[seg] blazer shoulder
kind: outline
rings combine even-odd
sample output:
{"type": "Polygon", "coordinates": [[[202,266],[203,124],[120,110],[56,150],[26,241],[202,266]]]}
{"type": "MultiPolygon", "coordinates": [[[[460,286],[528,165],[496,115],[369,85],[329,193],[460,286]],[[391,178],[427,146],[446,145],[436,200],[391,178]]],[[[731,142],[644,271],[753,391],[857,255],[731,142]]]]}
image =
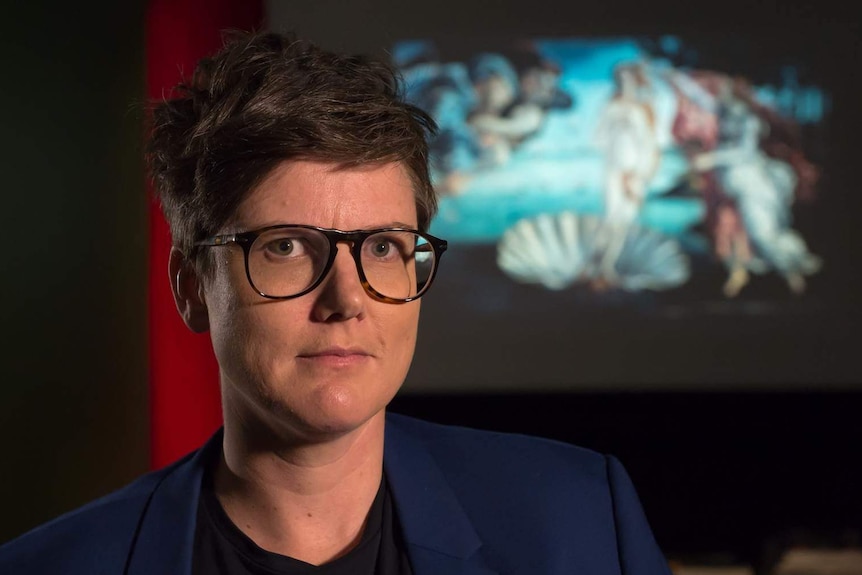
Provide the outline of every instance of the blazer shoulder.
{"type": "MultiPolygon", "coordinates": [[[[567,572],[606,572],[608,565],[627,575],[670,575],[667,566],[648,525],[633,485],[621,463],[612,456],[552,439],[437,424],[392,414],[387,421],[387,442],[391,437],[397,448],[390,452],[396,460],[389,463],[396,471],[414,464],[421,459],[411,452],[419,451],[428,455],[443,478],[442,482],[422,484],[423,494],[451,491],[483,543],[483,552],[488,559],[512,572],[557,573],[560,566],[566,566],[567,572]],[[530,554],[520,553],[524,549],[535,550],[530,554]]],[[[431,509],[422,517],[426,523],[435,510],[431,509]]]]}
{"type": "Polygon", "coordinates": [[[395,433],[408,435],[430,452],[441,467],[469,465],[472,474],[486,474],[498,484],[499,478],[522,479],[527,483],[545,483],[546,487],[553,487],[553,483],[560,482],[560,487],[568,491],[572,489],[573,483],[584,482],[606,486],[608,481],[608,456],[586,448],[556,440],[522,434],[474,429],[466,427],[438,424],[396,414],[389,414],[387,422],[395,433]]]}
{"type": "Polygon", "coordinates": [[[61,573],[68,575],[83,574],[116,573],[122,571],[141,518],[155,489],[175,469],[187,461],[189,456],[165,468],[143,475],[129,484],[107,495],[49,521],[0,546],[0,573],[14,573],[18,575],[61,573]]]}

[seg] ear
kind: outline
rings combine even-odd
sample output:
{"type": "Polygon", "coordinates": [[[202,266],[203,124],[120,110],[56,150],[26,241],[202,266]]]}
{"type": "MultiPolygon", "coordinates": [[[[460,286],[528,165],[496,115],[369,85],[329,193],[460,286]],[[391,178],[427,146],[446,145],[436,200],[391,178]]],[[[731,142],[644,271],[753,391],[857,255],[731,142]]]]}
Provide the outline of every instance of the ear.
{"type": "Polygon", "coordinates": [[[203,292],[203,284],[194,266],[177,247],[172,247],[169,258],[169,276],[174,299],[179,313],[186,325],[195,333],[201,333],[209,330],[208,311],[203,292]]]}

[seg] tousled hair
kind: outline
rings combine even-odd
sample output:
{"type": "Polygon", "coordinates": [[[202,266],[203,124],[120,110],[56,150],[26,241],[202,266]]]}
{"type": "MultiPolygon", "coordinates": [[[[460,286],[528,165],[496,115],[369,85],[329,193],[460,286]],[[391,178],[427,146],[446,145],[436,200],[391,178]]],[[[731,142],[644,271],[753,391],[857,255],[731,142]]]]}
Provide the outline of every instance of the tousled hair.
{"type": "Polygon", "coordinates": [[[190,80],[177,85],[171,98],[153,104],[147,156],[150,173],[175,243],[189,258],[195,253],[194,242],[214,234],[228,221],[243,198],[283,160],[304,159],[332,162],[343,167],[402,161],[412,179],[420,231],[426,231],[438,207],[428,170],[428,139],[437,131],[430,115],[404,101],[398,74],[386,63],[362,57],[334,54],[293,36],[270,33],[233,33],[228,34],[224,47],[213,56],[200,61],[190,80]]]}

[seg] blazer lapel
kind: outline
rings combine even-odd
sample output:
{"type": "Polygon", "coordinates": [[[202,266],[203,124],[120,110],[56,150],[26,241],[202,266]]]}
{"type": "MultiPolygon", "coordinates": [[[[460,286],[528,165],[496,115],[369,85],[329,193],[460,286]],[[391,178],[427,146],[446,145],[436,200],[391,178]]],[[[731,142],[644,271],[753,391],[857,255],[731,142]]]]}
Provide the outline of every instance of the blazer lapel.
{"type": "Polygon", "coordinates": [[[141,518],[136,539],[131,551],[125,573],[129,575],[191,575],[194,538],[198,504],[202,477],[206,463],[219,450],[222,443],[222,430],[219,430],[202,448],[174,467],[154,490],[149,503],[141,518]]]}
{"type": "Polygon", "coordinates": [[[402,428],[396,418],[388,417],[387,421],[384,454],[384,466],[415,575],[495,575],[496,571],[488,569],[479,551],[482,543],[470,520],[433,457],[420,440],[402,428]]]}

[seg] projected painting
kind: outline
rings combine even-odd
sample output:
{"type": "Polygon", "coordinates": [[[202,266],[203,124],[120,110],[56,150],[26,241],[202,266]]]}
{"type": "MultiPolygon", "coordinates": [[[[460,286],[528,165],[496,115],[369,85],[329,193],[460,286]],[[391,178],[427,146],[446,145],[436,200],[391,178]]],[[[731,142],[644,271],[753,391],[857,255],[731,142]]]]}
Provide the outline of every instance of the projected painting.
{"type": "Polygon", "coordinates": [[[586,300],[566,300],[566,305],[611,300],[645,301],[639,294],[667,293],[669,301],[717,297],[726,302],[737,301],[760,281],[779,281],[788,297],[805,298],[811,281],[825,263],[809,246],[805,232],[795,227],[794,214],[816,205],[821,169],[817,157],[817,134],[829,111],[829,96],[821,87],[804,83],[791,62],[768,72],[769,84],[724,70],[698,67],[696,51],[674,36],[651,39],[539,39],[446,57],[446,46],[424,41],[399,42],[391,52],[404,77],[409,100],[431,113],[440,126],[433,144],[434,181],[441,196],[440,209],[431,231],[457,245],[477,248],[466,258],[453,257],[455,272],[492,266],[500,273],[483,283],[487,311],[506,306],[504,282],[532,286],[552,297],[567,290],[590,294],[586,300]]]}
{"type": "Polygon", "coordinates": [[[408,98],[434,116],[440,129],[433,141],[433,177],[441,198],[431,232],[450,241],[433,292],[423,303],[423,319],[408,388],[416,391],[622,389],[778,388],[856,381],[855,345],[841,336],[858,316],[855,275],[852,210],[854,149],[844,129],[857,116],[841,72],[841,58],[825,49],[816,52],[794,41],[742,35],[738,38],[625,37],[552,37],[512,41],[466,37],[399,41],[389,51],[404,77],[408,98]]]}

